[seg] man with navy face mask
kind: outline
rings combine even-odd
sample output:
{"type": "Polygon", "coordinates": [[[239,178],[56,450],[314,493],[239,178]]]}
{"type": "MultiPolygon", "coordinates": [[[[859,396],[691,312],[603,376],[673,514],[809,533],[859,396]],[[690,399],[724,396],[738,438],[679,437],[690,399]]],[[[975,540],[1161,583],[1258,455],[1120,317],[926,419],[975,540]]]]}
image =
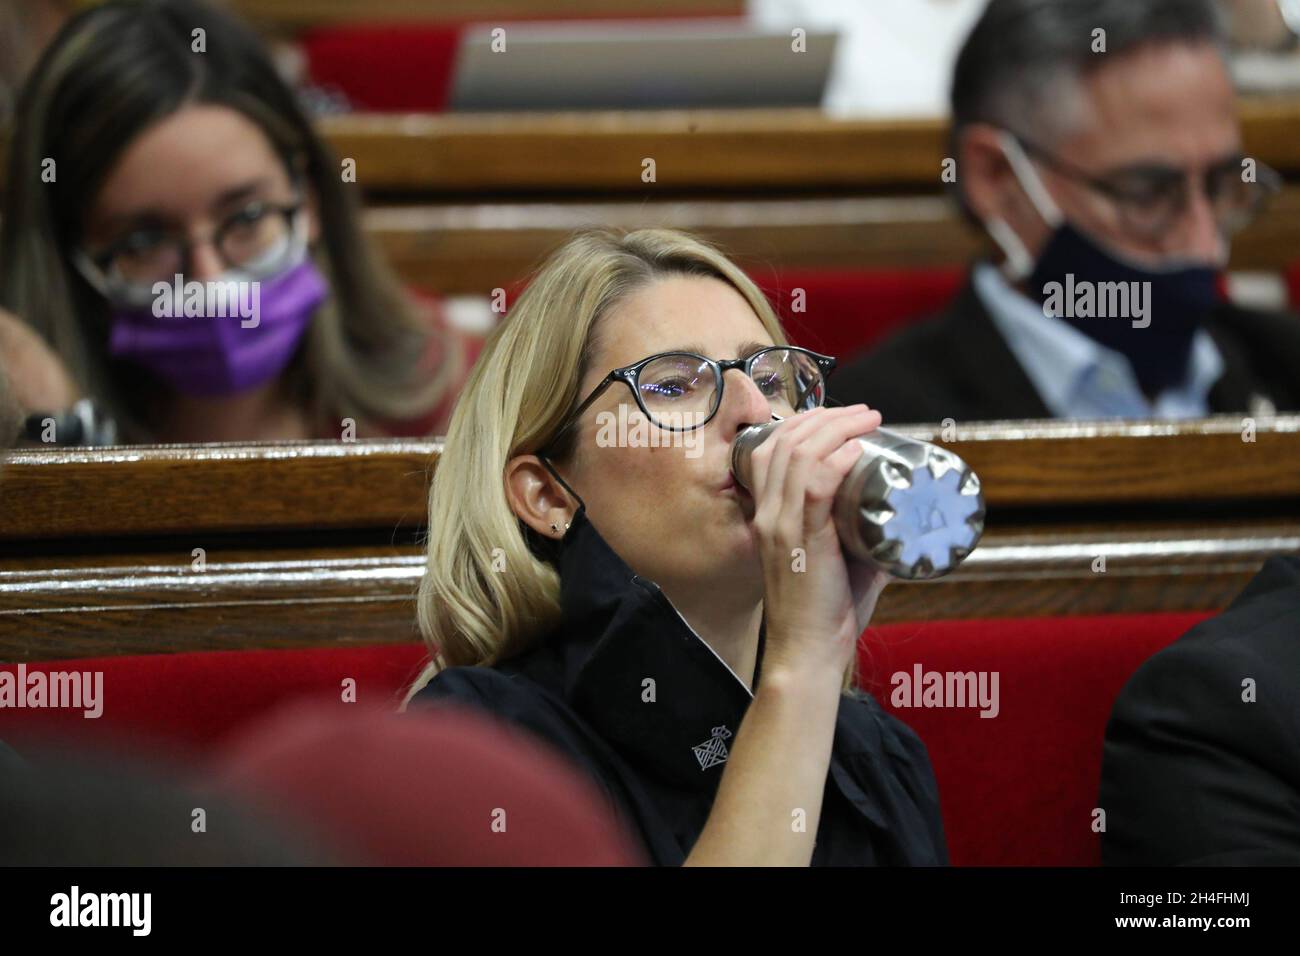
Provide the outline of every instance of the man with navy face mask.
{"type": "Polygon", "coordinates": [[[977,262],[965,290],[943,315],[908,328],[842,372],[829,384],[836,400],[880,407],[894,422],[1023,418],[1179,418],[1234,412],[1257,415],[1300,408],[1300,318],[1236,308],[1218,294],[1231,236],[1255,217],[1279,186],[1277,174],[1243,152],[1232,84],[1223,56],[1224,28],[1213,0],[991,0],[960,52],[954,73],[952,149],[962,210],[981,226],[1002,253],[999,263],[977,262]]]}

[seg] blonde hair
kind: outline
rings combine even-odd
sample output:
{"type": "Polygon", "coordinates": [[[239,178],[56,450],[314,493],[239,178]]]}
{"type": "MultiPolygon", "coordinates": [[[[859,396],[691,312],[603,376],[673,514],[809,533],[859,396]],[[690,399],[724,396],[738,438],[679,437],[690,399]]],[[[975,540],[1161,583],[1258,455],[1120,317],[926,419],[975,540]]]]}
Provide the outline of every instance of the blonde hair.
{"type": "MultiPolygon", "coordinates": [[[[493,664],[521,652],[557,625],[560,618],[560,578],[555,568],[530,550],[525,523],[514,514],[506,498],[504,472],[510,459],[546,448],[582,397],[577,393],[594,357],[600,320],[620,301],[659,278],[674,275],[704,276],[724,281],[743,296],[776,344],[789,344],[779,320],[762,291],[717,249],[696,237],[674,230],[646,229],[629,232],[596,230],[578,233],[548,257],[485,346],[457,402],[430,489],[426,571],[418,591],[418,623],[432,657],[408,691],[402,707],[444,667],[493,664]],[[503,560],[508,573],[496,573],[503,560]]],[[[572,451],[574,431],[555,444],[555,460],[565,460],[572,451]]],[[[852,664],[844,676],[847,691],[856,675],[852,664]]]]}

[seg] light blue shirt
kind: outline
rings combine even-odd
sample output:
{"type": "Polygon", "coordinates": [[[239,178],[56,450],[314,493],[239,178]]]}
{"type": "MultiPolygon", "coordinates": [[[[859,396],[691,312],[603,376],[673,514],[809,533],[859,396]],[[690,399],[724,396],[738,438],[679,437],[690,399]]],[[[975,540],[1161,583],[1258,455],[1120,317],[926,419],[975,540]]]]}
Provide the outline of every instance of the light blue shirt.
{"type": "Polygon", "coordinates": [[[1152,404],[1143,393],[1131,365],[1125,355],[1102,345],[1061,319],[1044,314],[1043,308],[1014,289],[996,266],[980,262],[973,270],[973,286],[988,313],[1050,412],[1057,418],[1101,418],[1170,419],[1203,417],[1209,414],[1208,393],[1224,371],[1224,360],[1209,334],[1202,328],[1195,333],[1186,381],[1161,392],[1152,404]]]}

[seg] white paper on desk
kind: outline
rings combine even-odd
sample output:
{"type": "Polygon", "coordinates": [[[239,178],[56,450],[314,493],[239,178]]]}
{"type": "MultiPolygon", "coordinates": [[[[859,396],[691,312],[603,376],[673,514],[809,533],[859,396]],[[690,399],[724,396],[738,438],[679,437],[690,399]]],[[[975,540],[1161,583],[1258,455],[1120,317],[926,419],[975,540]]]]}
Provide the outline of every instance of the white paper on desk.
{"type": "Polygon", "coordinates": [[[1278,53],[1258,51],[1244,51],[1235,53],[1232,58],[1231,67],[1233,78],[1238,90],[1245,92],[1269,93],[1300,90],[1300,53],[1278,53]]]}
{"type": "Polygon", "coordinates": [[[748,14],[753,25],[765,29],[833,29],[841,34],[823,102],[824,109],[833,115],[863,117],[947,117],[951,74],[957,53],[987,0],[748,0],[748,14]]]}

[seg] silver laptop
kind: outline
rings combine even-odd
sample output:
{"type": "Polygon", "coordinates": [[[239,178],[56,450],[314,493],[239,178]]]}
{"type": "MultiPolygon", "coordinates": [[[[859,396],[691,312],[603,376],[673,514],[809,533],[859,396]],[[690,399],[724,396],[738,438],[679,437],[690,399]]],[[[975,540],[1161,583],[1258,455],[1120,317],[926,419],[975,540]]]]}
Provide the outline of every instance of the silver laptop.
{"type": "Polygon", "coordinates": [[[449,107],[456,111],[565,110],[764,107],[817,107],[821,104],[838,36],[833,32],[808,32],[801,52],[794,52],[792,34],[760,30],[736,20],[647,21],[474,24],[463,29],[449,107]],[[494,50],[494,28],[504,32],[505,50],[494,50]]]}

